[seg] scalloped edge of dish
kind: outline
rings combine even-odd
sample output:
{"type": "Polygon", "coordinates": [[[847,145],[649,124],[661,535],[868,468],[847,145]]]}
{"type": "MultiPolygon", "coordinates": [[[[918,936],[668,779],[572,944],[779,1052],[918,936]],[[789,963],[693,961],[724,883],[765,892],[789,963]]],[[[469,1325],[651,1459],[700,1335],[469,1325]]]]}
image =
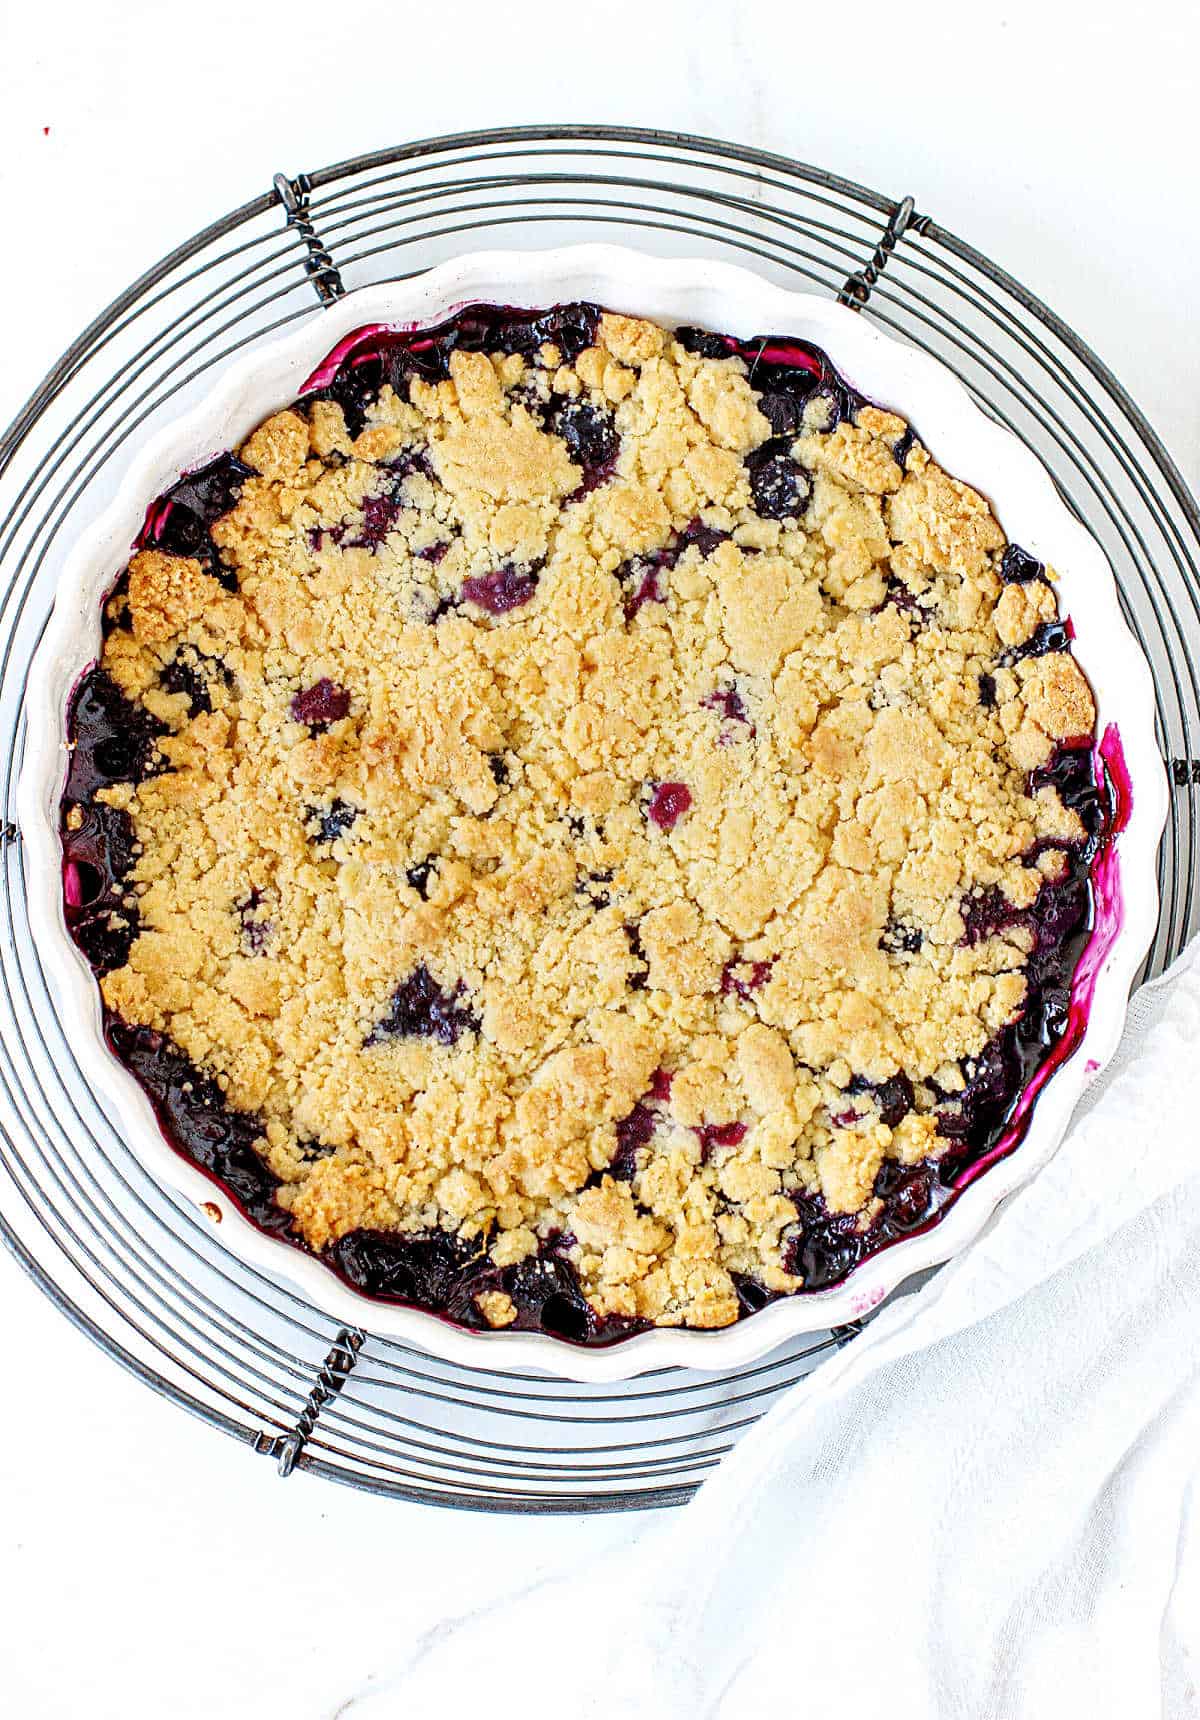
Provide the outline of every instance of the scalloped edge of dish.
{"type": "Polygon", "coordinates": [[[462,1364],[506,1373],[532,1369],[583,1382],[611,1382],[665,1366],[724,1371],[751,1363],[789,1339],[863,1317],[912,1275],[948,1261],[974,1240],[1002,1200],[1032,1178],[1058,1147],[1080,1095],[1114,1054],[1122,1033],[1130,988],[1153,937],[1158,911],[1156,855],[1169,804],[1166,774],[1155,736],[1155,695],[1150,669],[1121,612],[1115,578],[1099,545],[1069,511],[1034,452],[981,411],[955,376],[935,359],[879,332],[847,307],[772,284],[742,267],[700,259],[659,259],[617,246],[581,245],[540,252],[482,252],[455,259],[413,279],[360,289],[315,313],[303,328],[231,364],[204,401],[150,438],[126,474],[113,501],[76,542],[65,564],[46,631],[31,665],[26,699],[27,739],[17,798],[31,931],[64,1030],[86,1079],[149,1173],[222,1216],[222,1243],[253,1268],[289,1281],[329,1316],[462,1364]],[[711,1331],[656,1328],[605,1347],[581,1348],[540,1333],[468,1331],[418,1309],[377,1301],[352,1290],[318,1259],[258,1230],[225,1191],[166,1142],[144,1092],[103,1041],[99,990],[91,969],[68,935],[63,912],[57,810],[66,775],[66,707],[75,680],[100,654],[102,598],[128,558],[149,501],[184,471],[239,443],[261,419],[296,398],[310,374],[343,337],[367,323],[424,326],[475,300],[540,307],[585,298],[670,325],[689,323],[747,337],[765,331],[813,341],[860,392],[908,419],[940,465],[988,497],[1006,533],[1059,572],[1060,610],[1074,622],[1078,658],[1097,696],[1097,735],[1116,725],[1133,789],[1129,820],[1115,840],[1124,920],[1098,965],[1083,1038],[1038,1094],[1025,1138],[964,1188],[936,1224],[867,1258],[839,1286],[781,1299],[732,1326],[711,1331]]]}

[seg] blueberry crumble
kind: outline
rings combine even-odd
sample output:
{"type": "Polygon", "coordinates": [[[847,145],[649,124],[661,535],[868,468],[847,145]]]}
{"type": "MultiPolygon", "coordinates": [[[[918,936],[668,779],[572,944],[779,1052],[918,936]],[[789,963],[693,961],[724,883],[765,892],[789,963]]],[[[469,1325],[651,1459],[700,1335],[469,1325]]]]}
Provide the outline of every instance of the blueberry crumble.
{"type": "Polygon", "coordinates": [[[257,1224],[316,1254],[353,1286],[474,1327],[542,1330],[573,1342],[608,1343],[654,1324],[720,1328],[782,1296],[835,1284],[871,1252],[933,1222],[1010,1130],[1029,1081],[1064,1042],[1073,974],[1093,922],[1092,867],[1110,828],[1110,791],[1093,746],[1095,710],[1048,567],[1006,538],[984,498],[937,467],[911,426],[856,394],[815,347],[676,330],[576,303],[541,312],[472,305],[433,330],[366,329],[344,341],[296,402],[158,499],[105,607],[103,653],[73,694],[62,822],[65,918],[100,981],[109,1046],[142,1084],[171,1143],[223,1184],[257,1224]]]}

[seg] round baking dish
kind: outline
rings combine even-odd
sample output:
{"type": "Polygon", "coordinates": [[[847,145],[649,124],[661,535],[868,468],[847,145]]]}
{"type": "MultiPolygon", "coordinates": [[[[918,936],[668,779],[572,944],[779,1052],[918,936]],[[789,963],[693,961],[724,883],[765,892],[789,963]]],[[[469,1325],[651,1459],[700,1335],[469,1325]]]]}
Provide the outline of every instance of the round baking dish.
{"type": "Polygon", "coordinates": [[[1122,616],[1113,576],[1101,551],[1063,504],[1035,455],[978,409],[958,381],[933,360],[892,340],[840,305],[778,288],[739,268],[700,260],[659,260],[606,245],[536,253],[485,252],[440,267],[420,277],[358,292],[317,313],[303,330],[233,365],[206,401],[148,443],[112,504],[74,546],[29,680],[27,741],[18,811],[26,848],[30,923],[57,1007],[85,1076],[151,1172],[223,1215],[222,1241],[259,1269],[288,1277],[329,1314],[457,1361],[504,1370],[538,1368],[583,1381],[612,1380],[666,1365],[726,1369],[750,1362],[792,1335],[835,1325],[868,1312],[906,1277],[951,1258],[977,1235],[1001,1199],[1036,1173],[1058,1146],[1080,1093],[1117,1047],[1129,990],[1157,923],[1155,856],[1166,811],[1167,786],[1155,734],[1151,674],[1122,616]],[[581,297],[668,324],[694,324],[738,334],[785,333],[819,345],[858,391],[912,421],[935,460],[988,496],[1007,535],[1060,572],[1060,608],[1073,621],[1078,657],[1094,688],[1106,764],[1122,789],[1120,826],[1097,865],[1097,925],[1075,975],[1069,1057],[1051,1056],[1021,1102],[1023,1138],[1008,1152],[1002,1143],[935,1225],[868,1257],[842,1285],[777,1301],[734,1326],[713,1333],[656,1328],[605,1348],[580,1349],[540,1333],[466,1331],[419,1310],[368,1299],[352,1290],[318,1260],[265,1235],[242,1216],[232,1199],[166,1143],[142,1088],[105,1047],[96,979],[67,932],[62,909],[58,807],[66,770],[66,707],[75,680],[99,655],[102,599],[126,560],[150,500],[188,469],[241,441],[260,420],[290,401],[340,338],[367,324],[418,325],[437,321],[472,299],[540,307],[581,297]]]}

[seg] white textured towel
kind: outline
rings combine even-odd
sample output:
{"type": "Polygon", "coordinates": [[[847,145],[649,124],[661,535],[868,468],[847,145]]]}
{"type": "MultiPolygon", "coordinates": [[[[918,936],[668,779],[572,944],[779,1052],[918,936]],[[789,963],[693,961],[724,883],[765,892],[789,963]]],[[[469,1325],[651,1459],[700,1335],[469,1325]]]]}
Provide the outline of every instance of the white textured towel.
{"type": "Polygon", "coordinates": [[[1120,1053],[1089,1095],[1053,1163],[996,1215],[978,1243],[919,1292],[888,1307],[863,1336],[780,1401],[683,1513],[655,1524],[619,1556],[537,1589],[430,1642],[348,1711],[367,1720],[402,1714],[574,1715],[593,1720],[731,1720],[770,1715],[989,1720],[1193,1720],[1200,1711],[1200,950],[1195,945],[1166,980],[1137,994],[1120,1053]]]}

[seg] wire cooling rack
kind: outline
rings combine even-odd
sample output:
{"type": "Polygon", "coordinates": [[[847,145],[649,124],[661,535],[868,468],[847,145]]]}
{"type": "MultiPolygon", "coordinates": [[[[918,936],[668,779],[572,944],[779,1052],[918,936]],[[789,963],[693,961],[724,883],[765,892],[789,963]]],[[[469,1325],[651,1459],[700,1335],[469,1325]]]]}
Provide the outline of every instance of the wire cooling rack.
{"type": "MultiPolygon", "coordinates": [[[[807,166],[748,149],[672,133],[600,127],[552,127],[459,135],[391,149],[275,184],[187,242],[127,289],[67,350],[0,441],[0,748],[5,809],[10,809],[22,752],[24,683],[66,548],[119,482],[133,448],[207,389],[223,363],[359,285],[410,275],[469,248],[531,248],[601,236],[660,253],[741,260],[777,282],[830,294],[951,366],[987,411],[1033,446],[1115,567],[1127,616],[1155,671],[1160,742],[1173,777],[1172,807],[1158,865],[1163,908],[1146,971],[1161,971],[1200,920],[1200,513],[1159,439],[1112,374],[1071,330],[1013,279],[914,207],[807,166]]],[[[154,1184],[90,1095],[56,1020],[28,933],[20,837],[9,816],[1,828],[4,931],[0,975],[0,1236],[52,1301],[108,1353],[162,1394],[276,1462],[385,1494],[487,1510],[562,1512],[681,1503],[776,1397],[854,1335],[856,1326],[792,1342],[757,1365],[720,1377],[670,1369],[607,1388],[462,1368],[334,1322],[287,1287],[236,1262],[202,1211],[154,1184]]]]}

